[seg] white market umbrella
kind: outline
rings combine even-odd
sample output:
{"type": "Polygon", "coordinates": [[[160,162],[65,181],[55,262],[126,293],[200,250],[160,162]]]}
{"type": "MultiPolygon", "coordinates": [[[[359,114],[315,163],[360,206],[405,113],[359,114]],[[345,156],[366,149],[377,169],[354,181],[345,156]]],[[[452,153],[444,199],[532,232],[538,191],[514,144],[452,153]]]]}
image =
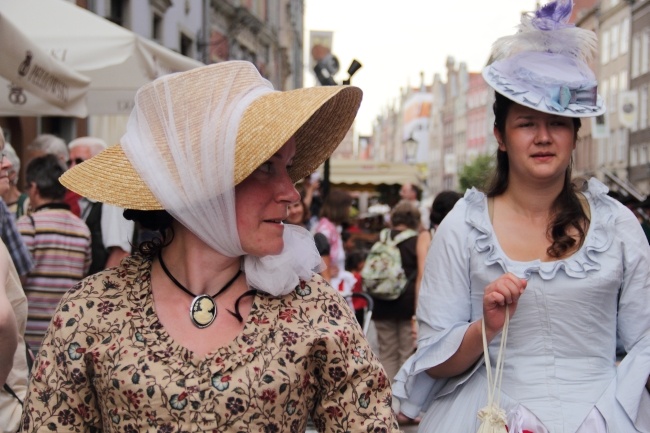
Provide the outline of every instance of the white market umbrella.
{"type": "Polygon", "coordinates": [[[85,96],[89,86],[90,79],[57,60],[35,42],[31,40],[0,11],[0,77],[4,78],[0,83],[0,115],[13,116],[25,116],[54,115],[83,117],[87,115],[85,96]]]}
{"type": "MultiPolygon", "coordinates": [[[[134,94],[141,86],[166,73],[185,71],[203,64],[177,53],[73,4],[63,0],[0,0],[0,15],[8,20],[42,50],[51,54],[69,68],[91,80],[85,99],[88,115],[127,114],[132,110],[134,94]]],[[[0,115],[5,115],[8,98],[6,83],[0,82],[0,115]]],[[[5,40],[0,38],[0,53],[5,54],[5,40]]]]}

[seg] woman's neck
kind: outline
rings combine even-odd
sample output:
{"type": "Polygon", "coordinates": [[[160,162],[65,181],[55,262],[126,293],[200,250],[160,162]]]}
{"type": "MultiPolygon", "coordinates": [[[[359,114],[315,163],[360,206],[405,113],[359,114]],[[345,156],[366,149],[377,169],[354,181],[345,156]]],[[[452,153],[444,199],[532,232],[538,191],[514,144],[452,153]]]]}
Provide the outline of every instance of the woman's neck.
{"type": "Polygon", "coordinates": [[[235,275],[241,266],[241,259],[237,257],[227,257],[216,251],[187,229],[180,224],[174,224],[174,236],[171,244],[163,248],[162,253],[163,260],[173,276],[190,291],[196,295],[203,294],[208,294],[212,295],[235,275]]]}
{"type": "Polygon", "coordinates": [[[522,215],[531,217],[538,216],[548,217],[551,211],[553,204],[562,191],[564,184],[563,180],[560,182],[554,182],[542,185],[537,184],[533,185],[529,183],[516,181],[511,181],[506,190],[502,195],[502,199],[508,202],[514,211],[522,215]]]}

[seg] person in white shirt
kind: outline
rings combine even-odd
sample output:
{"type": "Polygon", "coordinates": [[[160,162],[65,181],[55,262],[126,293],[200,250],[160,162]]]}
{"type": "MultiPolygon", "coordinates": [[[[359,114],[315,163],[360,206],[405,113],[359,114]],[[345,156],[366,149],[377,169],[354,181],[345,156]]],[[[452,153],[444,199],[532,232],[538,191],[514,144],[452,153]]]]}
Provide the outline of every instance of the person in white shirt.
{"type": "MultiPolygon", "coordinates": [[[[82,219],[87,223],[90,229],[93,243],[93,260],[88,274],[95,273],[106,268],[117,266],[121,260],[131,253],[135,227],[134,222],[123,218],[124,209],[82,197],[79,202],[82,219]]],[[[91,158],[107,148],[107,144],[101,139],[94,137],[81,137],[69,142],[70,159],[68,165],[71,168],[91,158]]]]}

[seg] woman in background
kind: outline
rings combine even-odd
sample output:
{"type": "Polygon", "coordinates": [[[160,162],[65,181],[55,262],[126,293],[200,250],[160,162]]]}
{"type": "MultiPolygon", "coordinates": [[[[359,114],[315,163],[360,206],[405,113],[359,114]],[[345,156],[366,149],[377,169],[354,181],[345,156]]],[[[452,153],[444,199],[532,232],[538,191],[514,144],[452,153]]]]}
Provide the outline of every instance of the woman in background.
{"type": "Polygon", "coordinates": [[[375,298],[372,318],[376,329],[379,348],[379,358],[391,380],[395,377],[400,367],[412,354],[415,347],[411,326],[412,318],[415,313],[416,304],[415,291],[415,280],[417,272],[417,258],[416,254],[417,232],[421,223],[420,212],[411,201],[402,200],[395,205],[390,214],[390,239],[396,241],[400,254],[402,267],[407,278],[406,286],[402,294],[395,300],[384,300],[375,298]],[[394,239],[401,234],[400,239],[394,239]]]}
{"type": "Polygon", "coordinates": [[[432,204],[429,219],[429,225],[430,229],[422,231],[418,234],[416,250],[417,254],[418,272],[416,282],[416,300],[424,273],[426,257],[434,235],[437,228],[444,218],[454,206],[457,201],[463,196],[456,191],[446,190],[437,194],[432,204]]]}
{"type": "MultiPolygon", "coordinates": [[[[301,199],[293,203],[288,206],[288,216],[285,222],[303,227],[308,230],[308,226],[311,216],[308,206],[304,198],[305,196],[305,189],[301,187],[298,189],[301,199]]],[[[326,237],[321,233],[315,233],[313,236],[316,247],[324,263],[324,268],[319,274],[327,281],[331,281],[331,269],[330,246],[326,237]]]]}
{"type": "Polygon", "coordinates": [[[338,276],[339,272],[345,270],[345,252],[341,235],[343,228],[343,224],[349,221],[350,210],[352,203],[352,198],[350,194],[343,190],[334,188],[330,190],[328,194],[325,198],[320,213],[318,221],[312,229],[312,233],[322,233],[328,241],[330,248],[331,269],[330,272],[331,277],[329,281],[338,276]]]}

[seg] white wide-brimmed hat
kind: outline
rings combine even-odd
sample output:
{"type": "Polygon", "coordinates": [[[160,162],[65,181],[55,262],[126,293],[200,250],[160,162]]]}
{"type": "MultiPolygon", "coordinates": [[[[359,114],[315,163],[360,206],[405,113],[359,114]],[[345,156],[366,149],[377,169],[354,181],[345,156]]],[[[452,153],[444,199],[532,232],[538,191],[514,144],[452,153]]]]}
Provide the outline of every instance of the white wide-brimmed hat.
{"type": "Polygon", "coordinates": [[[597,38],[593,32],[568,23],[573,7],[573,0],[557,0],[546,5],[532,14],[523,14],[517,34],[498,39],[493,45],[491,63],[483,69],[482,75],[488,84],[497,92],[519,104],[547,113],[568,117],[591,117],[600,115],[605,112],[604,100],[597,94],[597,79],[587,63],[593,58],[597,45],[597,38]]]}

